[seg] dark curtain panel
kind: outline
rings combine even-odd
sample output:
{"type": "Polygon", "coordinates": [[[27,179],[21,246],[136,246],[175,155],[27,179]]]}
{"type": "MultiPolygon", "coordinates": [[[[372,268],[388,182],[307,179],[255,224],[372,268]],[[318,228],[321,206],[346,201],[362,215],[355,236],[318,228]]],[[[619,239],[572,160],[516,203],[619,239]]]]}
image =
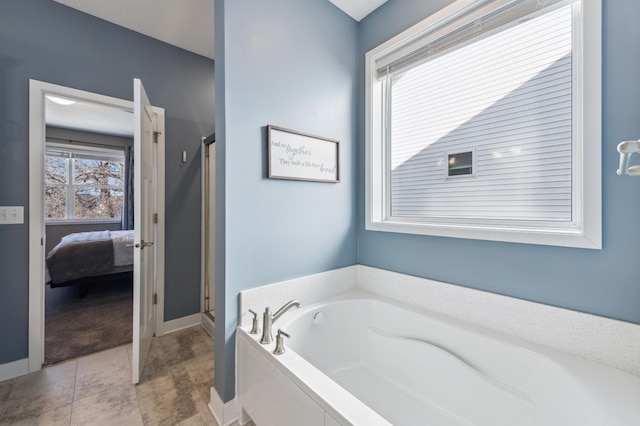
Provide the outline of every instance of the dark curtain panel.
{"type": "Polygon", "coordinates": [[[124,147],[125,155],[125,185],[123,197],[123,209],[121,221],[121,226],[123,230],[129,230],[134,228],[134,167],[134,162],[133,149],[130,147],[124,147]]]}

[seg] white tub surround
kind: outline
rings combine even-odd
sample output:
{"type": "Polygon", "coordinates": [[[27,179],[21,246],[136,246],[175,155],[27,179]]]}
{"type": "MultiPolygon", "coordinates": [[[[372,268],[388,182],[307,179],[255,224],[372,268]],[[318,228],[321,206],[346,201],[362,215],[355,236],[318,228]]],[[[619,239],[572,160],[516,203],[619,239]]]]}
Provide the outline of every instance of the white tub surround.
{"type": "MultiPolygon", "coordinates": [[[[362,265],[347,267],[240,292],[241,326],[251,326],[251,317],[247,309],[257,311],[261,324],[263,310],[268,306],[274,311],[292,299],[299,299],[304,306],[353,289],[362,289],[399,302],[459,319],[493,330],[588,359],[640,376],[640,325],[578,312],[459,286],[362,265]]],[[[279,321],[274,327],[274,335],[279,325],[279,321]]]]}
{"type": "Polygon", "coordinates": [[[304,414],[304,425],[378,425],[412,421],[386,402],[394,400],[403,408],[399,411],[437,418],[436,424],[545,425],[565,424],[598,425],[602,424],[633,425],[640,424],[640,339],[640,325],[615,320],[361,265],[343,268],[241,292],[241,325],[237,337],[237,392],[239,420],[246,421],[251,415],[261,426],[299,424],[298,414],[304,414]],[[262,329],[262,312],[268,306],[274,311],[292,299],[299,299],[304,306],[286,313],[273,327],[274,336],[279,327],[293,336],[285,341],[288,351],[278,357],[271,354],[275,344],[264,346],[259,344],[260,335],[250,335],[251,319],[248,308],[258,313],[262,329]],[[330,299],[352,298],[357,293],[385,307],[370,314],[353,307],[336,328],[311,326],[308,319],[294,322],[330,299]],[[407,312],[385,320],[377,317],[394,309],[407,312]],[[458,407],[454,405],[459,398],[470,400],[458,407]],[[385,371],[385,375],[368,374],[372,371],[385,371]],[[465,382],[462,390],[452,384],[465,382]],[[321,328],[326,335],[313,335],[321,328]],[[358,355],[354,351],[354,341],[359,346],[358,355]],[[505,408],[489,410],[494,404],[505,408]],[[362,324],[361,318],[374,321],[362,324]],[[353,335],[357,322],[360,331],[353,335]]]}
{"type": "Polygon", "coordinates": [[[253,316],[249,312],[249,308],[257,313],[261,323],[264,310],[268,306],[274,312],[290,300],[297,299],[304,305],[308,305],[356,288],[358,281],[359,266],[355,265],[289,280],[260,287],[240,292],[241,314],[240,321],[240,326],[251,326],[253,316]]]}
{"type": "Polygon", "coordinates": [[[359,265],[357,287],[402,303],[436,312],[512,336],[568,353],[640,376],[640,325],[542,304],[515,298],[375,268],[359,265]]]}
{"type": "Polygon", "coordinates": [[[259,426],[316,425],[414,425],[435,424],[445,426],[481,425],[502,426],[567,425],[598,426],[606,424],[629,426],[640,424],[640,377],[457,319],[390,300],[363,290],[353,290],[285,313],[277,325],[292,336],[286,340],[287,350],[283,355],[271,355],[275,345],[259,345],[259,335],[250,335],[248,327],[237,329],[238,397],[241,423],[251,417],[259,426]]]}

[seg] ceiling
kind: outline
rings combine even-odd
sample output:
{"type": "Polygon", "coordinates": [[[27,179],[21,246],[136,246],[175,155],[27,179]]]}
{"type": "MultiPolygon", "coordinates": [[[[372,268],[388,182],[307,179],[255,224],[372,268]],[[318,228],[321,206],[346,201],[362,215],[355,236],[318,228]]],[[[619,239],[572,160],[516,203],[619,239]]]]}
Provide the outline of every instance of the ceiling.
{"type": "Polygon", "coordinates": [[[132,112],[96,103],[88,102],[77,100],[72,104],[68,105],[60,105],[59,101],[60,97],[52,97],[59,102],[51,101],[51,96],[47,95],[45,106],[45,120],[47,125],[50,126],[110,135],[128,137],[133,137],[134,120],[132,112]]]}
{"type": "MultiPolygon", "coordinates": [[[[70,0],[53,0],[57,2],[129,29],[214,60],[214,0],[70,0]]],[[[328,0],[358,22],[388,0],[328,0]]]]}
{"type": "MultiPolygon", "coordinates": [[[[53,0],[59,3],[118,25],[208,58],[214,59],[214,0],[53,0]]],[[[46,120],[48,125],[79,130],[123,136],[131,136],[133,132],[131,113],[78,101],[74,105],[63,106],[47,100],[46,120]]],[[[358,22],[388,0],[328,0],[358,22]]]]}
{"type": "Polygon", "coordinates": [[[380,6],[389,0],[328,0],[342,10],[358,22],[380,6]]]}
{"type": "Polygon", "coordinates": [[[214,60],[214,0],[67,0],[53,0],[57,2],[145,35],[209,58],[214,60]]]}

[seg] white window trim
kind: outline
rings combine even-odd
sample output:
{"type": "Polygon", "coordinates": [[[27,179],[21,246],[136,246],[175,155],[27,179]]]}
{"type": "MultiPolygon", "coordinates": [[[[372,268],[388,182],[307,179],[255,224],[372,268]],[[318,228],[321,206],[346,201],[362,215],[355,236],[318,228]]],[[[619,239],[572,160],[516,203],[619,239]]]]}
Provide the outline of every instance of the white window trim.
{"type": "Polygon", "coordinates": [[[384,177],[384,149],[382,127],[377,125],[376,117],[382,117],[380,91],[373,89],[377,83],[375,63],[377,59],[415,39],[433,25],[458,13],[471,4],[472,0],[459,0],[365,54],[365,77],[366,81],[365,106],[365,230],[521,243],[596,249],[602,249],[601,171],[601,0],[582,0],[577,2],[582,10],[581,20],[576,19],[578,37],[574,49],[579,64],[575,68],[574,81],[582,81],[582,89],[576,91],[575,104],[581,106],[578,110],[579,116],[574,119],[573,203],[576,208],[575,228],[530,227],[523,223],[521,227],[496,225],[490,223],[467,225],[460,224],[407,222],[388,218],[385,201],[389,190],[384,177]]]}
{"type": "MultiPolygon", "coordinates": [[[[51,219],[45,217],[45,224],[50,225],[96,224],[105,224],[120,223],[123,218],[111,218],[107,217],[99,218],[82,218],[74,217],[75,213],[75,206],[68,201],[73,199],[76,188],[81,187],[104,188],[111,188],[118,189],[114,186],[102,185],[88,185],[74,184],[72,174],[74,158],[71,158],[68,164],[68,175],[69,183],[63,184],[47,184],[45,181],[45,186],[57,186],[66,188],[67,207],[66,212],[67,217],[51,219]]],[[[111,147],[96,147],[84,145],[75,145],[71,143],[50,142],[48,139],[45,145],[45,158],[48,147],[61,149],[71,151],[75,148],[84,151],[94,151],[103,154],[107,152],[115,157],[120,157],[123,162],[125,161],[123,149],[117,146],[111,147]]],[[[125,192],[124,183],[121,191],[125,192]]],[[[124,168],[128,167],[125,163],[124,168]]]]}

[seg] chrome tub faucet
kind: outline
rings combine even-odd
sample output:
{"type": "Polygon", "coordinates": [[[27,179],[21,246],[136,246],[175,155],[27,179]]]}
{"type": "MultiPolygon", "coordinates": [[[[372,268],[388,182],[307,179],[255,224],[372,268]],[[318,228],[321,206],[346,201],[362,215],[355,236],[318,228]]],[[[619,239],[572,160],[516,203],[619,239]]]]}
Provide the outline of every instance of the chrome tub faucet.
{"type": "Polygon", "coordinates": [[[262,336],[260,340],[260,344],[268,344],[272,343],[273,339],[272,334],[272,327],[273,323],[279,319],[285,312],[294,307],[298,308],[302,305],[299,301],[294,299],[288,302],[282,307],[273,314],[268,306],[263,313],[263,329],[262,336]]]}
{"type": "Polygon", "coordinates": [[[283,331],[279,328],[277,333],[276,340],[276,347],[273,352],[273,354],[277,355],[281,355],[285,352],[284,341],[284,337],[290,338],[291,336],[287,333],[283,331]]]}

